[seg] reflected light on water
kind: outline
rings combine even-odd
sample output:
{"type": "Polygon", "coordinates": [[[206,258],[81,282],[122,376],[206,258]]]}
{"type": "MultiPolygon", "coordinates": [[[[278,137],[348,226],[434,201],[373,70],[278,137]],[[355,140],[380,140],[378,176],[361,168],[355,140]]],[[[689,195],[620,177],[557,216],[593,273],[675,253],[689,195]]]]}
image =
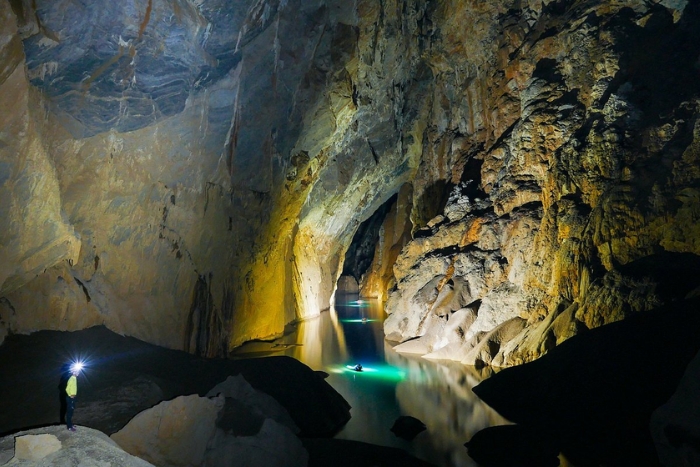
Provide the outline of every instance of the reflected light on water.
{"type": "Polygon", "coordinates": [[[342,318],[341,323],[361,323],[376,322],[381,320],[375,319],[343,319],[342,318]]]}
{"type": "Polygon", "coordinates": [[[322,369],[337,362],[337,359],[347,360],[347,346],[345,342],[345,337],[336,312],[333,307],[328,313],[324,312],[318,317],[301,322],[293,336],[296,345],[285,353],[304,363],[313,369],[322,369]],[[335,356],[329,361],[328,356],[335,356]]]}
{"type": "Polygon", "coordinates": [[[339,295],[336,299],[336,307],[316,318],[301,322],[294,333],[268,345],[269,354],[282,352],[299,360],[313,369],[328,372],[327,380],[350,404],[352,418],[336,437],[401,448],[416,456],[439,466],[452,467],[478,467],[468,456],[464,444],[478,431],[489,426],[507,424],[505,420],[472,393],[471,389],[484,378],[475,368],[457,364],[442,363],[400,355],[384,340],[383,327],[384,311],[375,300],[358,300],[357,296],[339,295]],[[409,415],[419,419],[428,427],[411,442],[396,437],[390,430],[399,415],[409,415]],[[355,371],[356,364],[362,364],[362,371],[355,371]]]}

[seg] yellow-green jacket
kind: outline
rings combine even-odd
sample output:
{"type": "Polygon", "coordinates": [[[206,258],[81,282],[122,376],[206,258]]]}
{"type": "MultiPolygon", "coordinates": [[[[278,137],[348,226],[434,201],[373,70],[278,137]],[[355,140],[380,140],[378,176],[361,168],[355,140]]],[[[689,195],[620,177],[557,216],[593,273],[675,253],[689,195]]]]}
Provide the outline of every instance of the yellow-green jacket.
{"type": "Polygon", "coordinates": [[[77,395],[77,379],[75,375],[72,375],[69,379],[67,383],[66,390],[67,395],[71,397],[73,397],[77,395]]]}

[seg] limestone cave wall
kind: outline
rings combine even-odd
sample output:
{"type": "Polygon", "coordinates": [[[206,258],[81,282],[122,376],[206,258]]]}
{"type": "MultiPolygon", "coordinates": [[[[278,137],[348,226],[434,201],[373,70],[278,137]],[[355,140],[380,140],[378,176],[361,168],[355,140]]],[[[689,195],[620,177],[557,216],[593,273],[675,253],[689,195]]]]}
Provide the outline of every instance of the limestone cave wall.
{"type": "Polygon", "coordinates": [[[540,1],[297,0],[92,2],[0,0],[0,219],[0,333],[52,329],[76,330],[96,324],[161,345],[204,355],[222,355],[247,340],[277,337],[289,322],[317,315],[332,304],[335,285],[344,268],[345,255],[359,226],[396,195],[380,228],[373,263],[360,281],[363,294],[387,300],[386,337],[404,342],[402,350],[479,364],[509,365],[532,359],[574,334],[682,296],[694,289],[698,250],[698,82],[699,66],[698,7],[688,1],[540,1]]]}
{"type": "Polygon", "coordinates": [[[154,343],[206,355],[220,355],[250,339],[278,337],[287,323],[327,310],[355,228],[408,182],[420,154],[420,130],[405,123],[403,111],[416,112],[394,97],[409,83],[418,50],[414,40],[402,41],[404,25],[402,5],[365,2],[246,1],[90,2],[2,1],[2,100],[4,124],[0,148],[3,218],[0,306],[3,333],[44,329],[72,330],[103,323],[112,329],[154,343]],[[387,27],[397,39],[386,47],[381,37],[387,27]],[[395,76],[402,76],[390,94],[376,93],[374,89],[392,89],[395,76]]]}
{"type": "Polygon", "coordinates": [[[445,4],[429,57],[434,76],[433,110],[424,134],[424,150],[414,186],[419,188],[444,180],[449,196],[442,212],[427,222],[418,217],[413,240],[404,248],[394,269],[397,286],[389,297],[385,330],[389,339],[405,342],[397,350],[480,365],[508,366],[533,359],[575,334],[687,296],[698,286],[698,214],[698,79],[700,68],[697,26],[700,10],[691,2],[632,2],[562,1],[550,2],[470,3],[462,8],[445,4]],[[459,31],[456,22],[472,24],[473,30],[459,31]]]}

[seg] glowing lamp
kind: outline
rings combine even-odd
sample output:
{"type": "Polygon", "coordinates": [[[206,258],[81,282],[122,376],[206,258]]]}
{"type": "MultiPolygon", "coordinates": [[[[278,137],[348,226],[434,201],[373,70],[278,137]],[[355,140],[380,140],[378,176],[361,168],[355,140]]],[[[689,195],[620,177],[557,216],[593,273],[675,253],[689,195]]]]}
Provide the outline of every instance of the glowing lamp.
{"type": "Polygon", "coordinates": [[[78,362],[75,362],[71,365],[70,370],[73,373],[77,373],[83,370],[84,366],[84,363],[80,361],[76,361],[78,362]]]}

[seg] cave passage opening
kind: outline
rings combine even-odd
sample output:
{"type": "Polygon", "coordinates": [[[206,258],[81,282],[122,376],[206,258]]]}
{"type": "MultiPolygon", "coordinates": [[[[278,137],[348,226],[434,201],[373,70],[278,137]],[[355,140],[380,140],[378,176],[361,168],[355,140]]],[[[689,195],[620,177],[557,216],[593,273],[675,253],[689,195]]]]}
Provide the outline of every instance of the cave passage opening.
{"type": "Polygon", "coordinates": [[[341,292],[356,292],[362,290],[363,279],[375,260],[377,246],[380,241],[380,233],[387,217],[391,212],[398,199],[398,194],[394,194],[375,211],[372,215],[359,225],[345,255],[342,272],[336,288],[341,292]]]}

